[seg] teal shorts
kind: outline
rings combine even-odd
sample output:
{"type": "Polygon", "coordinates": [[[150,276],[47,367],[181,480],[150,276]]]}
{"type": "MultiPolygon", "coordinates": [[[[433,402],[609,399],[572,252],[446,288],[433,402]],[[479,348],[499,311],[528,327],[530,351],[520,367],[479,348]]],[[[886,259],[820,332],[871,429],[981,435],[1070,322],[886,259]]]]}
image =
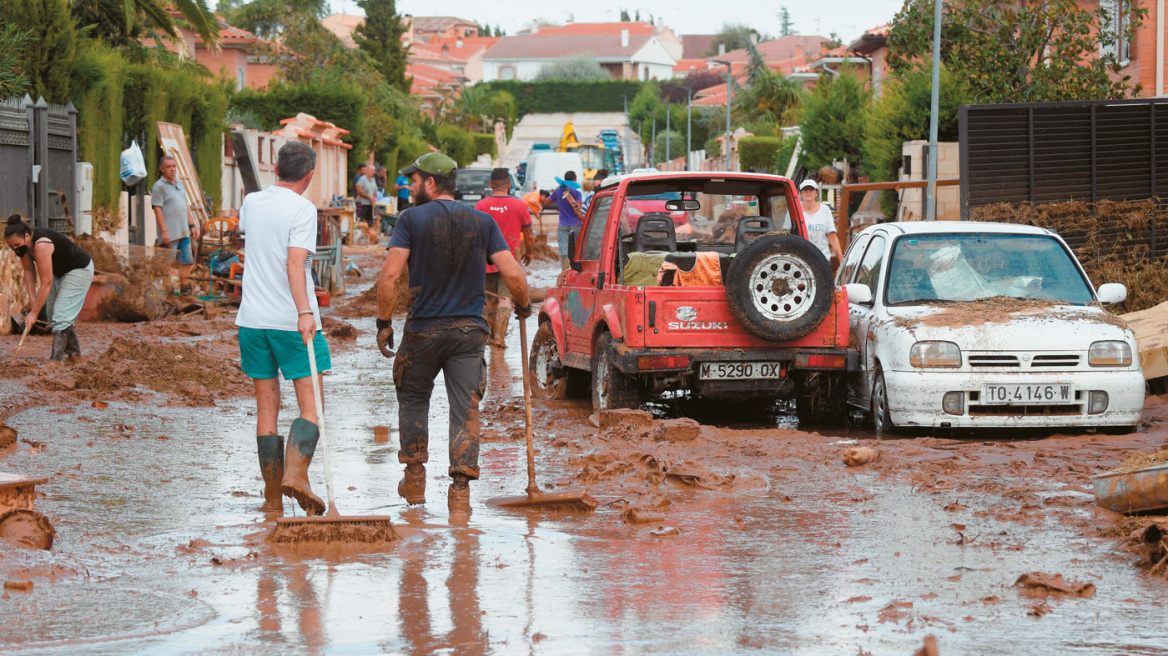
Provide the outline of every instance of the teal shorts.
{"type": "MultiPolygon", "coordinates": [[[[241,368],[246,375],[253,379],[271,379],[276,377],[278,370],[287,381],[310,376],[308,352],[299,332],[278,330],[239,327],[238,335],[241,357],[241,368]]],[[[313,341],[318,373],[331,369],[331,360],[327,344],[321,332],[317,331],[313,341]]]]}

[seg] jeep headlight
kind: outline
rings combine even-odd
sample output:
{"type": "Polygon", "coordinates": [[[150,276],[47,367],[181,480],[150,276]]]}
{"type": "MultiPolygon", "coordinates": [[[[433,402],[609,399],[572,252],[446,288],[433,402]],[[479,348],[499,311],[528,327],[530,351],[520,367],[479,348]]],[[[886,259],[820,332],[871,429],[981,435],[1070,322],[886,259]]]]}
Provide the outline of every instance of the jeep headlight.
{"type": "Polygon", "coordinates": [[[940,341],[921,341],[913,344],[910,351],[910,363],[913,367],[922,368],[956,368],[961,366],[961,356],[959,347],[955,343],[940,341]]]}
{"type": "Polygon", "coordinates": [[[1088,361],[1090,366],[1101,367],[1126,367],[1131,365],[1132,361],[1131,347],[1125,341],[1098,341],[1091,344],[1088,354],[1088,361]]]}

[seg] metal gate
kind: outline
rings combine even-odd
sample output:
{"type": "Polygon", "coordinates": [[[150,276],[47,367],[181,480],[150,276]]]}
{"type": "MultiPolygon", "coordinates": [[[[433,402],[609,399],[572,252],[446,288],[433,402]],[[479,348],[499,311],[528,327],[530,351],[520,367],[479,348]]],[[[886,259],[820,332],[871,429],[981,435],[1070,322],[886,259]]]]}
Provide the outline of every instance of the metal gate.
{"type": "Polygon", "coordinates": [[[77,111],[71,103],[66,106],[51,105],[41,98],[35,104],[27,94],[23,99],[12,98],[0,101],[0,211],[5,216],[14,211],[19,211],[36,227],[47,227],[64,232],[72,232],[69,218],[75,214],[73,203],[76,187],[77,140],[76,119],[77,111]]]}
{"type": "Polygon", "coordinates": [[[969,219],[969,208],[989,205],[1079,200],[1093,203],[1101,200],[1130,201],[1168,195],[1168,102],[1164,98],[1105,101],[1058,102],[961,106],[959,116],[962,219],[969,219]]]}

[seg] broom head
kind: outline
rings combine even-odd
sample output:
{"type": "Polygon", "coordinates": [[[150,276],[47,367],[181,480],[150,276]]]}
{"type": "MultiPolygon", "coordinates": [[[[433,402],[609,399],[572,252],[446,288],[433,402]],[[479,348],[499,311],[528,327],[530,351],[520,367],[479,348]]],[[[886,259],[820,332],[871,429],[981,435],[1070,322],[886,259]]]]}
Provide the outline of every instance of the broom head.
{"type": "Polygon", "coordinates": [[[568,490],[553,493],[533,492],[520,496],[498,497],[486,500],[486,504],[490,506],[509,508],[542,508],[552,510],[573,510],[587,512],[595,510],[598,505],[598,501],[583,490],[568,490]]]}
{"type": "Polygon", "coordinates": [[[394,530],[391,520],[388,516],[326,516],[278,518],[269,540],[276,543],[287,543],[321,542],[334,543],[345,542],[356,543],[389,543],[401,537],[394,530]]]}

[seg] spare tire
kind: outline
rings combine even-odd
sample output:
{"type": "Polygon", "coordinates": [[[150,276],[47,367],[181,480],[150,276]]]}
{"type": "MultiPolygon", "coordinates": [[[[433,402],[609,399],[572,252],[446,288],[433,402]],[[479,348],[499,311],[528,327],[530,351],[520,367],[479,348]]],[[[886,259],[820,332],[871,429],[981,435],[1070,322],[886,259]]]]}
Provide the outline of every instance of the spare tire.
{"type": "Polygon", "coordinates": [[[725,283],[729,308],[736,319],[750,334],[772,341],[791,341],[806,336],[816,329],[830,310],[834,289],[830,264],[817,246],[796,235],[771,233],[758,238],[734,257],[725,283]]]}

